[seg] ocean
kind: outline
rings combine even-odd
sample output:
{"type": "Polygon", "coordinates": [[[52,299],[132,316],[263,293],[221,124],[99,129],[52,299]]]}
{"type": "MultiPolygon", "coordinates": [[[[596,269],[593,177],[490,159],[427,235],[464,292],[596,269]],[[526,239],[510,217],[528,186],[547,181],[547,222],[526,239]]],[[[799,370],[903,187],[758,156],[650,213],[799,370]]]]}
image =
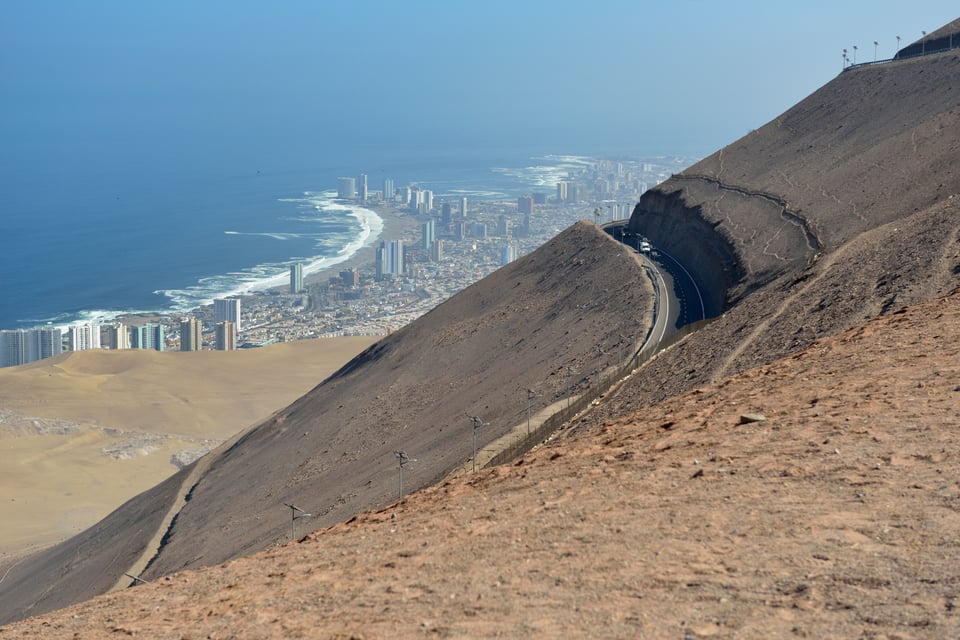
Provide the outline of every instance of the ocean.
{"type": "Polygon", "coordinates": [[[314,156],[299,166],[245,166],[226,157],[222,162],[142,162],[119,166],[100,165],[15,170],[0,181],[4,231],[0,235],[0,328],[8,329],[50,324],[59,326],[104,321],[129,313],[184,313],[220,297],[285,285],[290,262],[303,262],[306,275],[344,260],[379,236],[383,223],[373,210],[336,201],[337,177],[367,174],[370,192],[382,189],[384,178],[391,178],[397,188],[413,183],[434,191],[436,199],[466,197],[470,200],[512,199],[535,190],[553,194],[556,182],[590,159],[584,157],[532,153],[522,150],[487,152],[402,153],[370,150],[314,156]]]}

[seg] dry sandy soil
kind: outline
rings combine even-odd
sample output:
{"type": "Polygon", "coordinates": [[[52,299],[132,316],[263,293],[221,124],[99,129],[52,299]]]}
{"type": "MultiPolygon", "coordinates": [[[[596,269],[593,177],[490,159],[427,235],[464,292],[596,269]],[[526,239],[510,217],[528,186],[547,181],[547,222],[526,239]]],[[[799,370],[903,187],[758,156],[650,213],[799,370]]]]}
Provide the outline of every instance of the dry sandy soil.
{"type": "Polygon", "coordinates": [[[246,427],[288,405],[377,339],[365,337],[301,341],[233,352],[202,352],[96,351],[78,352],[20,367],[0,369],[0,441],[4,464],[0,466],[0,559],[55,542],[88,527],[129,498],[157,484],[177,470],[174,458],[183,465],[246,427]]]}
{"type": "Polygon", "coordinates": [[[799,353],[546,445],[514,464],[455,479],[292,543],[220,566],[182,573],[0,629],[3,638],[144,637],[156,638],[431,637],[559,637],[754,638],[785,637],[946,638],[960,634],[957,533],[960,520],[960,293],[887,316],[814,344],[799,353]],[[766,420],[743,423],[743,414],[762,414],[766,420]]]}

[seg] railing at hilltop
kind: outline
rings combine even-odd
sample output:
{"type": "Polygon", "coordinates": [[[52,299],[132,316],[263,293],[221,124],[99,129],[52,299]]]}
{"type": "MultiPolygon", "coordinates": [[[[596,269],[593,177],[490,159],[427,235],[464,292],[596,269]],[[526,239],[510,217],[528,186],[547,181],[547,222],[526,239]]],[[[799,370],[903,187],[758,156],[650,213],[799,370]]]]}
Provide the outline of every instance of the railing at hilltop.
{"type": "Polygon", "coordinates": [[[623,365],[611,369],[587,390],[571,400],[568,406],[553,414],[529,434],[520,435],[514,442],[500,451],[482,467],[487,468],[512,462],[546,440],[555,432],[601,398],[606,392],[656,355],[712,321],[712,319],[706,319],[684,326],[661,343],[659,349],[643,353],[639,350],[623,365]]]}
{"type": "Polygon", "coordinates": [[[952,51],[960,48],[960,37],[955,37],[952,35],[932,40],[926,41],[925,46],[923,43],[910,45],[899,51],[894,57],[887,59],[876,60],[845,65],[841,72],[845,72],[857,68],[866,67],[884,64],[952,51]]]}

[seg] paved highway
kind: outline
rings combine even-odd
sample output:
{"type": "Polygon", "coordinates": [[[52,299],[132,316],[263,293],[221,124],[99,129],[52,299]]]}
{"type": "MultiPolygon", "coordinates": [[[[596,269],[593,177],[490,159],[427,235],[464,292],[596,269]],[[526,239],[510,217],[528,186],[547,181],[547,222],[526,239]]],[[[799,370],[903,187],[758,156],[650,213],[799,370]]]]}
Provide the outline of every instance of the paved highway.
{"type": "MultiPolygon", "coordinates": [[[[655,350],[658,344],[685,325],[698,321],[706,317],[705,305],[702,294],[689,271],[671,255],[654,246],[651,252],[640,254],[651,271],[657,292],[656,315],[654,319],[654,327],[647,342],[642,346],[641,351],[655,350]]],[[[642,238],[635,235],[628,235],[624,225],[609,225],[603,228],[614,237],[639,253],[638,249],[642,238]]]]}

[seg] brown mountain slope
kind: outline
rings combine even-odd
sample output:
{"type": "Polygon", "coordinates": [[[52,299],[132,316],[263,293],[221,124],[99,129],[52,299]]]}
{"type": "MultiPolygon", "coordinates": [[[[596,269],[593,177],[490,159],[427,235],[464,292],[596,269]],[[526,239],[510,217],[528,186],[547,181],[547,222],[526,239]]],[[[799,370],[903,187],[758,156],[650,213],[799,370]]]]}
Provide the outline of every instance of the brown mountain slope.
{"type": "Polygon", "coordinates": [[[846,71],[780,117],[643,195],[629,224],[681,259],[696,275],[722,317],[657,359],[641,376],[606,407],[610,414],[659,400],[781,356],[809,344],[818,337],[861,324],[866,319],[951,291],[960,281],[960,139],[951,134],[960,123],[960,54],[946,53],[846,71]]]}
{"type": "Polygon", "coordinates": [[[960,517],[960,293],[887,315],[817,343],[791,356],[606,423],[600,428],[543,448],[512,465],[457,478],[293,543],[217,567],[182,573],[0,629],[1,637],[92,638],[125,635],[156,638],[420,637],[632,637],[683,638],[799,637],[944,638],[960,634],[956,570],[960,556],[955,540],[960,517]],[[766,421],[740,424],[743,413],[764,413],[766,421]]]}
{"type": "Polygon", "coordinates": [[[612,353],[621,333],[638,336],[650,322],[653,286],[637,259],[593,224],[580,222],[534,253],[501,269],[398,332],[375,344],[301,399],[175,476],[168,488],[131,501],[93,529],[14,567],[0,584],[0,619],[9,620],[74,602],[99,593],[126,571],[143,572],[148,580],[180,568],[213,564],[277,543],[289,536],[289,511],[283,503],[294,503],[315,515],[300,528],[325,526],[396,498],[397,485],[395,450],[401,449],[417,460],[404,474],[408,491],[433,483],[472,456],[470,415],[479,415],[485,423],[477,436],[481,445],[502,435],[525,419],[527,388],[536,390],[535,410],[563,396],[567,389],[565,365],[578,372],[577,384],[588,385],[596,366],[595,346],[602,345],[612,353]],[[132,522],[130,511],[166,512],[166,521],[132,522]],[[156,556],[153,536],[164,533],[162,546],[156,556]],[[63,557],[75,558],[65,567],[63,557]]]}

